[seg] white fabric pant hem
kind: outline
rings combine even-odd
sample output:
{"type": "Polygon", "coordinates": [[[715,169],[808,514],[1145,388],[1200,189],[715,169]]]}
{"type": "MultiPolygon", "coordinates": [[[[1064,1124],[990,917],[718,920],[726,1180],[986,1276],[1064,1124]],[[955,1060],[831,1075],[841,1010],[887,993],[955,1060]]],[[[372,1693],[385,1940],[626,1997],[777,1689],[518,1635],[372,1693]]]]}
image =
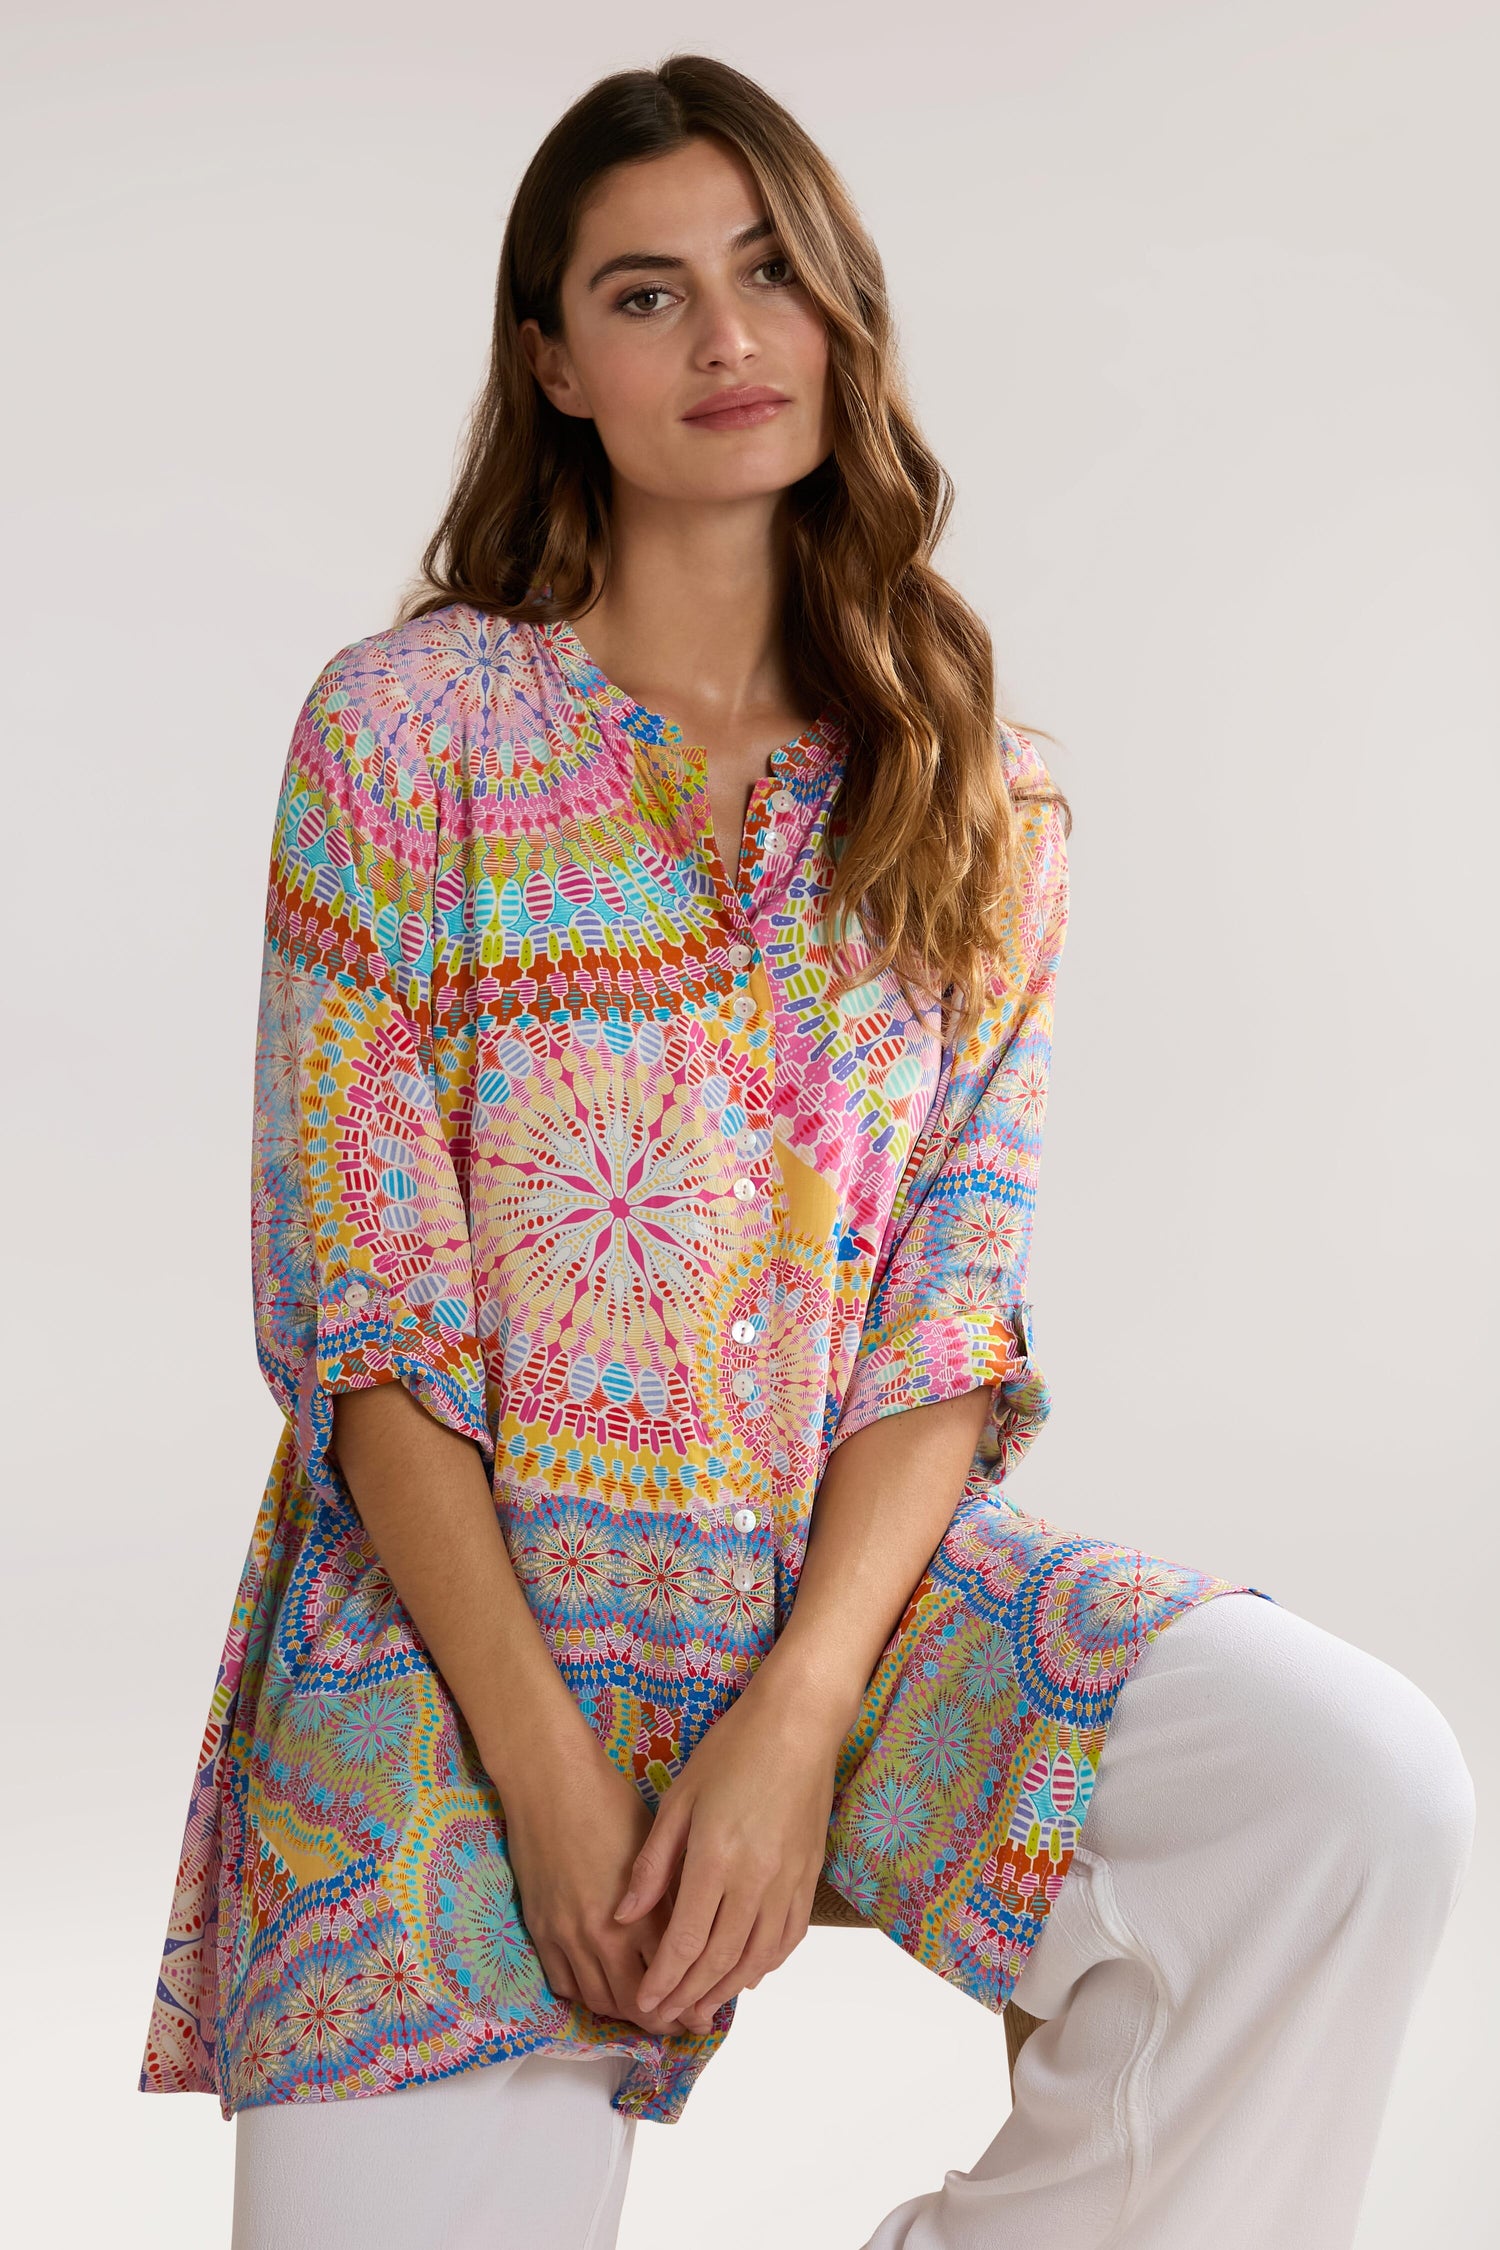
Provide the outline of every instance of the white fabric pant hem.
{"type": "Polygon", "coordinates": [[[631,2063],[623,2051],[592,2054],[535,2053],[476,2066],[388,2094],[318,2105],[269,2105],[237,2112],[232,2250],[431,2250],[614,2250],[638,2119],[610,2102],[631,2063]]]}

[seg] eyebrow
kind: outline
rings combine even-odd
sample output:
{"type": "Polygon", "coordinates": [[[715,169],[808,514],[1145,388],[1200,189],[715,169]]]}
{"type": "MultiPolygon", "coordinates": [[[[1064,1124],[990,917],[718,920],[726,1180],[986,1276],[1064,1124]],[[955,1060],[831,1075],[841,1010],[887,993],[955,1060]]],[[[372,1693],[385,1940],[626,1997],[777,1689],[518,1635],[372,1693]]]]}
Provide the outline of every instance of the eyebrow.
{"type": "MultiPolygon", "coordinates": [[[[679,256],[641,251],[627,251],[610,258],[590,276],[586,287],[591,290],[611,275],[624,270],[682,270],[688,262],[679,256]]],[[[730,251],[736,251],[776,234],[775,223],[769,218],[764,218],[750,224],[730,238],[730,251]]]]}

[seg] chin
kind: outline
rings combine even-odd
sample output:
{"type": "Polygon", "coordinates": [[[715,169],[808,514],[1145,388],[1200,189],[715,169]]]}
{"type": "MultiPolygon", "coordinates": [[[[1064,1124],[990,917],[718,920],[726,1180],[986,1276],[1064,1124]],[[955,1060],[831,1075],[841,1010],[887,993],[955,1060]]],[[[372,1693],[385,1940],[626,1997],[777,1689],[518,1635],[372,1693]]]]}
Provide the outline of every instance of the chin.
{"type": "Polygon", "coordinates": [[[827,454],[816,454],[806,448],[754,454],[748,447],[738,458],[727,444],[722,460],[694,463],[695,474],[670,480],[664,495],[685,500],[746,501],[780,493],[813,471],[827,454]]]}

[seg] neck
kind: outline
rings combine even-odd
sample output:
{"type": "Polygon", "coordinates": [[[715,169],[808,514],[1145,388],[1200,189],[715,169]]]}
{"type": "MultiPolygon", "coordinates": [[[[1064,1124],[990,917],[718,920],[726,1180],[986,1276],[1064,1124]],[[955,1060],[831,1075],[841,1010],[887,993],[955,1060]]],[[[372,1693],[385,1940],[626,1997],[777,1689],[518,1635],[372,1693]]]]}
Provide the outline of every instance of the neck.
{"type": "Polygon", "coordinates": [[[617,481],[611,520],[611,561],[605,590],[584,615],[571,621],[578,638],[603,672],[647,708],[691,708],[730,729],[788,705],[791,695],[782,624],[787,571],[787,529],[778,494],[692,508],[659,500],[617,481]]]}

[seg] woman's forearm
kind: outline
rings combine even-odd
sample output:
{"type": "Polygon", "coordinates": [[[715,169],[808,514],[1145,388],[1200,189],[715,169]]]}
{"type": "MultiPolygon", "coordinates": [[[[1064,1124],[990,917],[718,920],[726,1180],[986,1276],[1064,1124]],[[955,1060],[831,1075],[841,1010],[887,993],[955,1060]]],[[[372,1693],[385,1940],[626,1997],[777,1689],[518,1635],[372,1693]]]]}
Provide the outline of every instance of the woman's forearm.
{"type": "MultiPolygon", "coordinates": [[[[472,1442],[441,1425],[398,1381],[336,1397],[333,1450],[375,1551],[465,1717],[482,1760],[502,1796],[548,1768],[549,1755],[595,1739],[555,1665],[510,1564],[481,1455],[472,1442]]],[[[886,1417],[847,1438],[830,1457],[819,1486],[791,1617],[752,1681],[758,1701],[785,1694],[800,1728],[817,1725],[835,1745],[852,1725],[873,1669],[911,1594],[951,1522],[990,1402],[987,1388],[886,1417]]]]}
{"type": "Polygon", "coordinates": [[[785,1692],[802,1724],[822,1725],[831,1741],[840,1742],[857,1716],[867,1684],[913,1590],[952,1522],[989,1407],[991,1391],[983,1386],[949,1400],[886,1416],[848,1437],[831,1455],[820,1483],[793,1607],[787,1625],[755,1675],[761,1697],[785,1692]]]}
{"type": "Polygon", "coordinates": [[[336,1396],[333,1449],[374,1549],[470,1727],[477,1750],[502,1797],[552,1769],[551,1755],[595,1740],[555,1664],[512,1568],[481,1454],[475,1444],[430,1416],[401,1382],[393,1382],[336,1396]]]}

